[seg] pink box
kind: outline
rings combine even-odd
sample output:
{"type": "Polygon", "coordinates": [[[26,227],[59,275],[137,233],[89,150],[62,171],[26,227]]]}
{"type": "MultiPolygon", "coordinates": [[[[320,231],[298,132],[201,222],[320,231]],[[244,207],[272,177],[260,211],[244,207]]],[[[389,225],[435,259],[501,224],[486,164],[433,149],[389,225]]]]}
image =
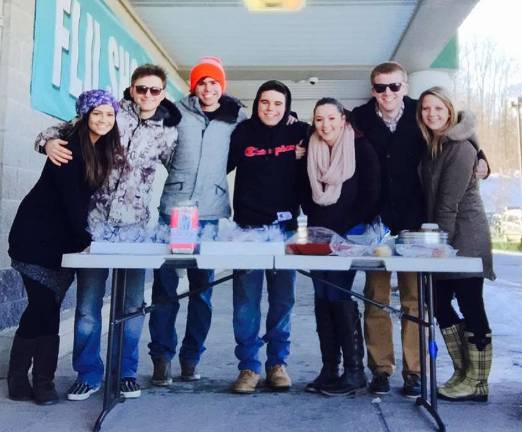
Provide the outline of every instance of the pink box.
{"type": "Polygon", "coordinates": [[[198,217],[198,208],[195,206],[184,206],[182,207],[174,207],[171,209],[170,230],[170,247],[172,253],[190,254],[193,253],[196,246],[199,226],[198,217]]]}

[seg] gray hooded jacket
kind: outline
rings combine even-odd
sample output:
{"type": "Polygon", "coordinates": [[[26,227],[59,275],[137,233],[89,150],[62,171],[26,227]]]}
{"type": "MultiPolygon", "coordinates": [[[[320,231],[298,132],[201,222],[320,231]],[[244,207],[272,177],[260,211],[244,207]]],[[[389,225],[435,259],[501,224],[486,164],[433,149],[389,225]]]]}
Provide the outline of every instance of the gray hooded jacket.
{"type": "Polygon", "coordinates": [[[479,274],[464,273],[460,274],[452,273],[436,275],[442,278],[458,278],[483,277],[494,280],[495,276],[492,266],[491,239],[487,220],[479,190],[479,182],[475,175],[475,169],[477,162],[477,141],[474,134],[475,126],[475,118],[471,112],[461,112],[459,116],[459,122],[447,131],[443,140],[441,153],[433,159],[427,154],[424,158],[422,164],[422,177],[425,194],[428,221],[437,223],[442,230],[448,232],[448,241],[454,248],[458,249],[458,256],[481,257],[483,262],[483,272],[479,274]]]}
{"type": "Polygon", "coordinates": [[[209,120],[202,110],[198,98],[190,95],[176,103],[182,115],[182,120],[177,126],[179,135],[178,142],[164,187],[160,203],[160,212],[164,217],[169,215],[172,207],[179,205],[184,201],[190,200],[198,204],[200,220],[212,220],[229,217],[231,213],[226,168],[231,134],[238,123],[244,120],[248,116],[238,100],[224,95],[220,100],[220,110],[215,118],[209,120]]]}

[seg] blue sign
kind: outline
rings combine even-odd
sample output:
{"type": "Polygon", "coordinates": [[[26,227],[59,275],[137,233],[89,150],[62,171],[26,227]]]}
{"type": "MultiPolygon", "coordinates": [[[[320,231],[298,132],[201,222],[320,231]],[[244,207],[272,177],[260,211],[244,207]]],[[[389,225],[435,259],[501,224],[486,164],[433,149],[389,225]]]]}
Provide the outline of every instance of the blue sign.
{"type": "MultiPolygon", "coordinates": [[[[34,109],[64,120],[71,119],[75,114],[75,100],[81,92],[94,88],[103,88],[109,90],[117,97],[123,97],[123,91],[129,86],[131,74],[138,65],[152,62],[147,53],[123,27],[109,7],[101,0],[36,0],[36,7],[31,89],[31,102],[34,109]]],[[[179,99],[184,93],[172,83],[167,82],[167,95],[172,99],[179,99]]]]}

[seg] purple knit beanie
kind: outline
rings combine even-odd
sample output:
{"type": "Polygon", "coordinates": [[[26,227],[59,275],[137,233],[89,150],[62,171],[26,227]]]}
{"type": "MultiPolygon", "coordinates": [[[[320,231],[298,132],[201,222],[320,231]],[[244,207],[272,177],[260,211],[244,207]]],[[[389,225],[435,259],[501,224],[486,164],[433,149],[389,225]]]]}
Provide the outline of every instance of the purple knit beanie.
{"type": "Polygon", "coordinates": [[[89,112],[92,109],[100,105],[105,105],[103,104],[111,105],[114,109],[115,114],[117,113],[119,108],[119,104],[117,100],[113,97],[111,93],[105,90],[99,89],[95,89],[86,91],[80,94],[76,102],[76,109],[78,116],[82,116],[89,112]]]}

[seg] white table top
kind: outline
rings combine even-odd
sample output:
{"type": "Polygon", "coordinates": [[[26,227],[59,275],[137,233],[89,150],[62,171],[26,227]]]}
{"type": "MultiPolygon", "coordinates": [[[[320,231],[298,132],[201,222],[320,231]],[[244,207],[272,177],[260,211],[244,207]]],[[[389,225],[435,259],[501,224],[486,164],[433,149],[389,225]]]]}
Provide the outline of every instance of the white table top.
{"type": "Polygon", "coordinates": [[[482,260],[478,258],[459,257],[443,258],[410,258],[397,256],[389,257],[351,257],[329,256],[294,255],[185,255],[181,254],[153,255],[97,254],[85,253],[63,254],[62,266],[72,268],[102,268],[125,269],[156,269],[165,263],[175,262],[178,267],[191,266],[196,262],[198,268],[205,269],[275,269],[330,270],[376,270],[422,272],[464,272],[474,273],[482,271],[482,260]]]}

